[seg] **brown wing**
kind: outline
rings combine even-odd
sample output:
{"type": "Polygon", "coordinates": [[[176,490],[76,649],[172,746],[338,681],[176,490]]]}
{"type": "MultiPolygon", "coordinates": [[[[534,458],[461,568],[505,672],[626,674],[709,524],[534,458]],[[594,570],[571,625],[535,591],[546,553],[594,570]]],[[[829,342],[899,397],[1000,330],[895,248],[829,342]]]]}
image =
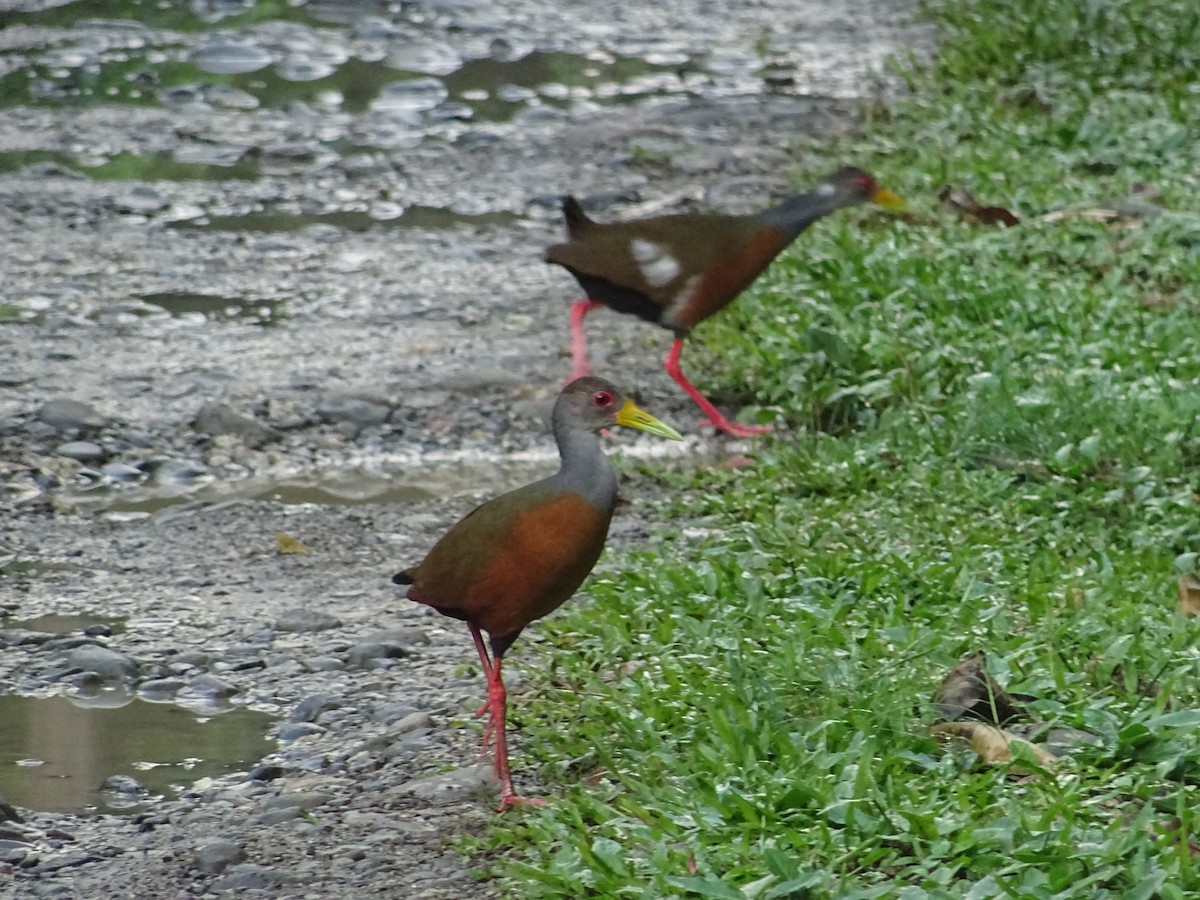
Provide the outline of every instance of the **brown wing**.
{"type": "Polygon", "coordinates": [[[515,635],[530,622],[551,612],[571,596],[591,570],[602,551],[612,512],[598,509],[576,493],[538,484],[522,488],[488,502],[453,527],[435,546],[420,565],[409,571],[414,583],[408,598],[430,605],[447,615],[473,622],[493,636],[515,635]]]}
{"type": "Polygon", "coordinates": [[[683,214],[608,224],[590,223],[578,239],[550,247],[545,259],[570,269],[591,299],[683,331],[729,303],[784,246],[783,236],[754,216],[683,214]],[[712,270],[728,267],[740,270],[752,262],[755,270],[746,278],[717,277],[701,298],[697,296],[712,270]],[[684,308],[699,306],[691,315],[683,315],[684,308]],[[769,245],[773,251],[763,260],[763,250],[769,245]]]}

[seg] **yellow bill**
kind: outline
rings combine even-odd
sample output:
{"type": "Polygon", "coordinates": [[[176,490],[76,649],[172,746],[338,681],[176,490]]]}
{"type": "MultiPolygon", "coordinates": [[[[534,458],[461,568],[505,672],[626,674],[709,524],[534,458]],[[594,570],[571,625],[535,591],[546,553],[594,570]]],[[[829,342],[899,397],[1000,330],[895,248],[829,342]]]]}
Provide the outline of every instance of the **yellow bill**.
{"type": "Polygon", "coordinates": [[[665,438],[675,440],[682,440],[682,436],[674,429],[641,409],[627,398],[624,404],[615,415],[615,422],[620,425],[644,431],[665,438]]]}
{"type": "Polygon", "coordinates": [[[872,202],[890,210],[897,211],[901,211],[907,209],[907,203],[903,198],[882,187],[876,187],[872,193],[870,198],[872,202]]]}

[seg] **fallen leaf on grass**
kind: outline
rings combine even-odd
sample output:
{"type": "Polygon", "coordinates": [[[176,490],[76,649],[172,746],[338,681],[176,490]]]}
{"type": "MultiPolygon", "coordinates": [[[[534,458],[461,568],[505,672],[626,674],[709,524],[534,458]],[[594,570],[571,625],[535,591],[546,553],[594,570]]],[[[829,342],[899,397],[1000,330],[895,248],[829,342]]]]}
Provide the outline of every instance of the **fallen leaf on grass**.
{"type": "Polygon", "coordinates": [[[276,537],[276,550],[277,554],[284,555],[305,554],[310,552],[308,547],[298,539],[283,532],[277,532],[276,537]]]}
{"type": "Polygon", "coordinates": [[[1200,615],[1200,579],[1189,573],[1179,575],[1178,584],[1178,599],[1180,611],[1187,616],[1193,616],[1200,615]]]}
{"type": "Polygon", "coordinates": [[[1024,708],[985,671],[983,653],[977,653],[963,659],[946,676],[933,697],[939,716],[948,721],[972,719],[1001,726],[1026,714],[1024,708]]]}
{"type": "Polygon", "coordinates": [[[965,217],[982,225],[1002,225],[1011,227],[1020,224],[1020,219],[1008,209],[998,206],[981,205],[967,190],[946,185],[941,188],[937,195],[940,201],[961,213],[965,217]]]}
{"type": "Polygon", "coordinates": [[[980,722],[945,722],[934,725],[930,730],[933,735],[939,737],[959,737],[967,740],[971,748],[985,764],[1000,764],[1010,761],[1013,756],[1013,746],[1020,746],[1029,752],[1040,765],[1047,766],[1055,762],[1057,758],[1053,754],[1041,747],[1000,728],[980,722]]]}

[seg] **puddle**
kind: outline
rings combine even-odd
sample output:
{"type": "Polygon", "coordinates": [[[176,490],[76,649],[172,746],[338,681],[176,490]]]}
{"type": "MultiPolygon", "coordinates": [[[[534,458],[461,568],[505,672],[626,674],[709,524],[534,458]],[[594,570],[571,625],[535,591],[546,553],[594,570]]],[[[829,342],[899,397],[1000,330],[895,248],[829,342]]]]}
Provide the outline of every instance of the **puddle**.
{"type": "MultiPolygon", "coordinates": [[[[700,87],[707,77],[702,62],[688,59],[656,62],[644,58],[605,53],[585,55],[556,51],[535,51],[522,55],[462,59],[451,46],[435,43],[394,44],[382,61],[353,56],[349,44],[334,43],[324,47],[317,31],[305,30],[289,38],[246,30],[233,37],[225,21],[218,32],[195,47],[176,46],[168,33],[155,37],[156,46],[133,49],[51,46],[28,52],[0,78],[0,107],[120,104],[150,106],[265,108],[286,109],[300,103],[355,114],[393,116],[422,128],[421,122],[468,120],[504,123],[528,106],[567,107],[583,99],[613,105],[657,95],[682,93],[700,87]]],[[[103,164],[102,169],[131,171],[126,177],[150,180],[148,160],[133,158],[103,164]]],[[[87,23],[56,23],[123,32],[127,25],[92,12],[87,23]]],[[[167,168],[182,165],[163,153],[154,163],[167,168]]],[[[273,20],[287,15],[282,5],[262,15],[273,20]]]]}
{"type": "Polygon", "coordinates": [[[141,181],[252,180],[261,176],[260,167],[253,154],[244,154],[228,164],[187,162],[179,160],[173,153],[163,152],[142,154],[130,152],[118,153],[99,162],[80,160],[68,154],[52,151],[24,150],[0,152],[0,174],[11,174],[36,164],[53,163],[98,181],[121,180],[141,181]]]}
{"type": "Polygon", "coordinates": [[[114,619],[110,617],[102,617],[84,612],[75,614],[48,614],[24,620],[12,620],[0,618],[0,628],[23,630],[59,635],[79,633],[96,626],[105,626],[109,635],[122,634],[125,630],[124,619],[114,619]]]}
{"type": "Polygon", "coordinates": [[[273,325],[282,319],[278,309],[279,301],[252,300],[245,298],[233,298],[186,292],[163,292],[140,295],[140,299],[165,310],[176,317],[198,314],[211,321],[239,321],[252,324],[273,325]]]}
{"type": "Polygon", "coordinates": [[[44,574],[67,572],[79,572],[88,571],[88,567],[77,563],[53,562],[37,558],[23,557],[0,557],[0,584],[5,577],[24,578],[34,577],[44,574]]]}
{"type": "Polygon", "coordinates": [[[520,218],[515,214],[501,211],[470,215],[439,207],[414,206],[405,208],[399,216],[373,215],[369,212],[349,210],[318,213],[261,212],[238,216],[214,216],[172,223],[171,227],[186,229],[202,228],[223,231],[264,233],[291,232],[316,224],[331,225],[350,232],[362,232],[378,226],[429,229],[447,229],[461,225],[480,226],[506,226],[520,218]]]}
{"type": "MultiPolygon", "coordinates": [[[[79,513],[103,512],[132,517],[154,514],[186,505],[201,506],[233,501],[255,501],[297,505],[355,506],[369,504],[402,504],[482,493],[494,495],[548,475],[556,469],[558,458],[553,444],[492,457],[475,450],[424,451],[390,456],[382,463],[337,470],[321,469],[312,472],[263,475],[240,479],[187,484],[172,482],[98,486],[88,489],[63,491],[63,499],[79,513]]],[[[679,444],[636,438],[621,445],[620,457],[629,465],[646,460],[687,460],[692,464],[707,458],[707,452],[690,442],[679,444]]]]}
{"type": "Polygon", "coordinates": [[[33,698],[9,695],[0,698],[0,795],[15,805],[41,811],[130,813],[140,811],[157,798],[173,796],[196,780],[250,767],[276,747],[265,735],[273,720],[268,714],[237,708],[226,712],[200,714],[172,704],[154,704],[136,698],[115,707],[78,697],[33,698]],[[138,798],[115,795],[101,787],[112,776],[132,776],[149,792],[138,798]]]}

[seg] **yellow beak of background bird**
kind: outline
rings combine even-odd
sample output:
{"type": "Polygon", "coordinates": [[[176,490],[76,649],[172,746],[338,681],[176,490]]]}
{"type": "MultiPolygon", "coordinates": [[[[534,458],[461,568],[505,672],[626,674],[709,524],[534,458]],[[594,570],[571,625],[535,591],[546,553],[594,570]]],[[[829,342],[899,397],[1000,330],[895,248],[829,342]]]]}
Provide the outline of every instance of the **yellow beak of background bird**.
{"type": "Polygon", "coordinates": [[[882,187],[877,187],[872,193],[870,197],[871,202],[893,211],[904,211],[907,207],[907,203],[903,198],[882,187]]]}

